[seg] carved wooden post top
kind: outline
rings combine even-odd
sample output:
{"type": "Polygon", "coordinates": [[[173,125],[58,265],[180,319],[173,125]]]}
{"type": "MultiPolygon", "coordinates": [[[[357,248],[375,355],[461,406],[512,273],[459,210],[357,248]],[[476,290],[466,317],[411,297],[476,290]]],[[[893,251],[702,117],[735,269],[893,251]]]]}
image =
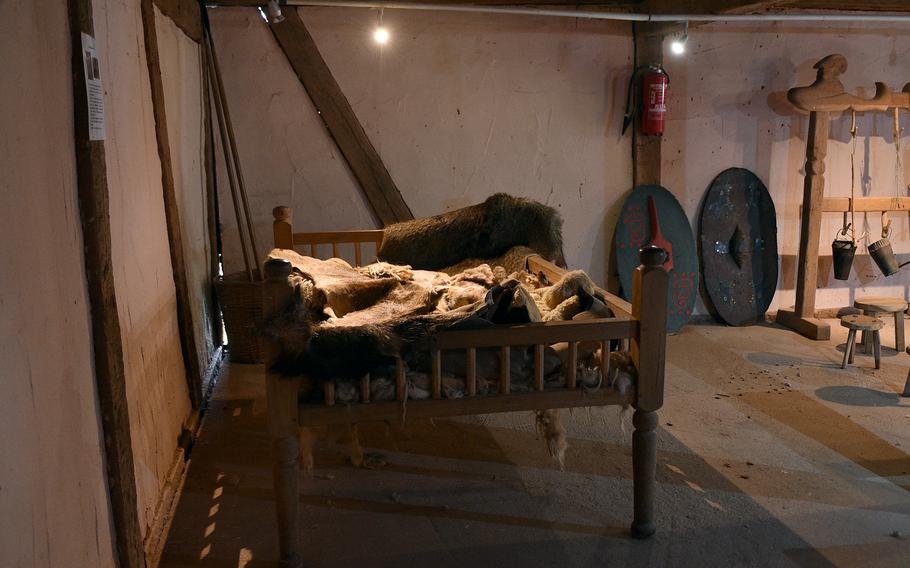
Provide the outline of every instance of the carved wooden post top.
{"type": "Polygon", "coordinates": [[[287,206],[277,206],[273,208],[272,213],[275,220],[285,222],[290,222],[292,213],[291,208],[287,206]]]}
{"type": "Polygon", "coordinates": [[[813,67],[818,70],[815,82],[811,85],[793,88],[788,91],[788,99],[796,108],[811,112],[840,112],[851,110],[859,112],[868,111],[886,111],[890,109],[910,109],[910,82],[905,85],[902,92],[894,92],[882,82],[875,82],[875,95],[869,99],[846,93],[843,85],[839,78],[847,69],[847,62],[845,56],[838,54],[832,54],[818,61],[813,67]]]}

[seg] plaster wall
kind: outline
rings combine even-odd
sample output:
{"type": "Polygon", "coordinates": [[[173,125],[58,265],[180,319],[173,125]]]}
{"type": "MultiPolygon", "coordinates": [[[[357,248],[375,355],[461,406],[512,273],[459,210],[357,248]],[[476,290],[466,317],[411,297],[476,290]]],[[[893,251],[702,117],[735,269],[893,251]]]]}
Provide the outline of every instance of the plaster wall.
{"type": "MultiPolygon", "coordinates": [[[[383,49],[371,39],[377,16],[375,11],[332,8],[304,8],[299,11],[326,61],[415,216],[428,216],[472,204],[500,191],[531,198],[555,206],[565,218],[566,252],[569,264],[589,270],[596,279],[604,280],[613,228],[622,196],[631,189],[631,138],[620,138],[625,89],[632,56],[631,29],[626,24],[518,16],[426,13],[386,10],[383,22],[393,36],[383,49]]],[[[209,11],[257,230],[261,258],[271,246],[271,207],[281,204],[292,205],[297,232],[377,227],[344,161],[267,26],[255,9],[220,8],[209,11]]],[[[219,175],[226,272],[241,270],[243,264],[223,169],[219,175]]]]}
{"type": "MultiPolygon", "coordinates": [[[[841,78],[848,91],[871,97],[877,80],[899,91],[910,79],[910,29],[885,25],[866,25],[789,23],[756,25],[734,24],[711,24],[689,30],[688,53],[682,58],[665,53],[665,65],[671,77],[668,124],[663,147],[662,183],[679,198],[697,231],[701,201],[713,178],[727,167],[750,168],[767,186],[777,207],[778,241],[781,263],[780,278],[772,309],[791,307],[794,302],[808,116],[797,113],[786,101],[786,91],[793,86],[808,85],[815,79],[814,62],[831,53],[842,53],[848,60],[848,69],[841,78]]],[[[864,245],[881,238],[881,214],[857,214],[857,226],[868,235],[858,251],[850,281],[834,281],[830,245],[842,223],[842,215],[830,212],[822,218],[817,308],[850,306],[857,295],[890,295],[907,297],[910,275],[906,272],[885,279],[867,254],[864,245]]],[[[892,131],[892,115],[858,114],[856,196],[906,196],[910,177],[901,173],[898,186],[895,182],[896,153],[892,131]]],[[[851,183],[850,115],[832,119],[826,166],[826,196],[849,196],[851,183]]],[[[902,262],[910,255],[910,225],[907,214],[892,213],[892,243],[902,262]]],[[[910,164],[910,114],[902,113],[902,164],[910,164]]]]}
{"type": "Polygon", "coordinates": [[[96,1],[94,6],[96,39],[99,48],[104,83],[107,126],[106,153],[110,199],[114,272],[123,343],[140,523],[144,536],[153,520],[160,492],[174,459],[181,426],[191,412],[177,325],[176,302],[163,203],[161,178],[139,2],[96,1]]]}
{"type": "Polygon", "coordinates": [[[0,389],[0,566],[18,568],[71,566],[114,567],[112,536],[92,354],[91,331],[77,196],[74,150],[70,38],[65,0],[36,3],[26,0],[0,1],[0,143],[0,295],[0,389]]]}
{"type": "Polygon", "coordinates": [[[200,45],[192,40],[169,18],[156,9],[156,24],[171,156],[180,216],[191,308],[196,340],[196,350],[201,370],[210,364],[217,340],[213,325],[215,319],[212,290],[211,258],[212,254],[208,232],[208,213],[204,164],[204,131],[202,68],[200,45]]]}

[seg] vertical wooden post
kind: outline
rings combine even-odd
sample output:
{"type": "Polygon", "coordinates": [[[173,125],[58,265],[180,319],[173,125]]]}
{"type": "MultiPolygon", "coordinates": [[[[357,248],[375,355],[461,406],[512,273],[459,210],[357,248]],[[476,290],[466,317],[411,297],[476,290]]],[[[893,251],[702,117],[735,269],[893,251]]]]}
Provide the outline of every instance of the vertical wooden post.
{"type": "Polygon", "coordinates": [[[811,112],[809,120],[809,132],[807,140],[807,149],[802,210],[799,256],[799,263],[797,267],[796,302],[796,314],[802,318],[814,318],[818,265],[818,256],[824,187],[825,160],[829,133],[829,117],[827,112],[811,112]]]}
{"type": "Polygon", "coordinates": [[[292,212],[290,207],[282,206],[278,206],[273,209],[273,214],[274,220],[273,225],[274,247],[284,249],[293,250],[292,212]]]}
{"type": "Polygon", "coordinates": [[[161,71],[153,0],[141,0],[140,4],[147,64],[161,173],[162,189],[173,279],[175,287],[177,314],[181,347],[190,398],[193,409],[199,409],[202,399],[202,371],[199,358],[188,283],[181,224],[171,157],[163,82],[161,71]]]}
{"type": "Polygon", "coordinates": [[[794,310],[779,310],[776,318],[777,322],[789,327],[808,337],[818,340],[826,340],[830,338],[830,325],[817,319],[814,314],[818,272],[818,254],[825,181],[824,177],[830,118],[828,112],[812,111],[809,116],[803,199],[800,232],[800,241],[797,268],[796,301],[794,310]]]}
{"type": "MultiPolygon", "coordinates": [[[[298,479],[299,475],[298,404],[297,400],[300,383],[300,379],[285,377],[270,371],[271,366],[279,354],[279,347],[274,341],[264,338],[263,344],[267,391],[268,425],[271,437],[274,463],[273,477],[278,527],[281,566],[287,568],[299,568],[302,564],[301,551],[299,541],[299,502],[298,479]]],[[[285,260],[273,259],[264,264],[266,280],[263,287],[263,317],[265,321],[286,309],[292,300],[293,291],[288,281],[291,271],[291,264],[285,260]]]]}
{"type": "Polygon", "coordinates": [[[667,308],[666,302],[651,300],[667,298],[669,276],[662,266],[666,259],[666,252],[658,247],[648,246],[642,249],[640,255],[642,265],[637,268],[633,276],[633,316],[639,323],[638,333],[632,342],[632,357],[638,372],[635,407],[633,442],[634,517],[631,529],[634,538],[647,538],[654,534],[653,510],[656,479],[656,427],[658,423],[657,410],[662,406],[664,386],[667,308]]]}
{"type": "MultiPolygon", "coordinates": [[[[632,146],[633,168],[633,187],[645,184],[661,184],[661,137],[641,134],[640,117],[633,123],[633,139],[632,146]]],[[[634,54],[634,67],[647,64],[662,65],[663,57],[663,32],[666,27],[653,23],[645,23],[635,22],[633,26],[634,54]]]]}
{"type": "Polygon", "coordinates": [[[68,5],[71,36],[72,73],[75,151],[78,199],[84,249],[84,263],[89,297],[95,374],[103,434],[106,471],[117,560],[120,567],[145,566],[146,561],[138,515],[138,504],[131,439],[131,429],[126,394],[124,360],[113,269],[108,185],[106,175],[105,141],[90,139],[88,102],[81,34],[94,37],[92,0],[69,0],[68,5]]]}

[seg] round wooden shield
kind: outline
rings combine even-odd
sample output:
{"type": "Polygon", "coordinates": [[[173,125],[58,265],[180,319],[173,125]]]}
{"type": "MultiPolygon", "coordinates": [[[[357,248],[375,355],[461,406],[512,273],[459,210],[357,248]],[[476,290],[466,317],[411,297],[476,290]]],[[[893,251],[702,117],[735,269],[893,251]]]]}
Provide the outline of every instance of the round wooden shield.
{"type": "Polygon", "coordinates": [[[729,168],[716,177],[707,192],[701,213],[699,232],[699,250],[708,307],[718,318],[732,326],[750,325],[762,321],[775,293],[778,276],[777,232],[775,207],[767,188],[755,174],[743,168],[729,168]]]}
{"type": "Polygon", "coordinates": [[[690,317],[695,301],[698,288],[698,271],[695,240],[686,214],[674,196],[660,185],[643,185],[635,188],[624,203],[615,233],[615,245],[617,264],[623,295],[627,300],[632,301],[632,274],[640,264],[638,250],[646,244],[654,243],[668,250],[668,261],[665,265],[669,272],[668,309],[667,331],[673,333],[682,328],[690,317]]]}

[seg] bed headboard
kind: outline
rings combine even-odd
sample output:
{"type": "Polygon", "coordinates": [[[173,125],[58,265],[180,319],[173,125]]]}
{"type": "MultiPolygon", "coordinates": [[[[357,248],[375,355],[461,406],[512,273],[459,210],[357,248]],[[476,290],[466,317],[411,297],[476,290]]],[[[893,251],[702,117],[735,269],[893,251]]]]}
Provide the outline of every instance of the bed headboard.
{"type": "Polygon", "coordinates": [[[364,244],[368,244],[373,250],[367,265],[373,261],[382,243],[384,233],[382,229],[294,233],[292,227],[292,212],[290,207],[278,206],[273,209],[273,221],[274,247],[293,250],[298,246],[309,246],[301,251],[312,258],[321,258],[319,245],[331,245],[331,257],[340,257],[343,252],[342,247],[353,246],[355,266],[360,266],[364,264],[364,244]]]}

